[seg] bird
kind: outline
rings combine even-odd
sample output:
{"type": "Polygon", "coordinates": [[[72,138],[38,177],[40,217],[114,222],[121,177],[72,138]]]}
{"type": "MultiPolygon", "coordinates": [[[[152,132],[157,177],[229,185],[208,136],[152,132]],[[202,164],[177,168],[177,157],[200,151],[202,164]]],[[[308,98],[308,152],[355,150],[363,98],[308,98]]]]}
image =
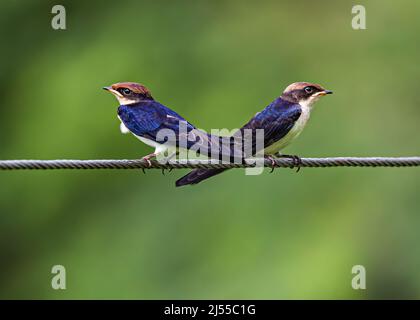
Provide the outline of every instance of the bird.
{"type": "Polygon", "coordinates": [[[211,154],[211,148],[217,148],[217,152],[212,153],[225,156],[230,153],[229,147],[224,147],[221,143],[216,143],[220,138],[208,134],[203,131],[198,129],[184,118],[174,111],[155,100],[148,88],[141,84],[133,82],[120,82],[102,88],[111,93],[117,98],[119,105],[117,114],[120,121],[120,129],[122,133],[131,133],[137,138],[144,143],[155,148],[154,152],[147,155],[141,158],[151,166],[150,159],[167,154],[167,157],[163,157],[160,161],[167,161],[174,156],[178,151],[180,147],[189,150],[193,148],[200,154],[211,154]]]}
{"type": "MultiPolygon", "coordinates": [[[[263,110],[259,112],[239,130],[243,134],[246,129],[253,130],[264,129],[264,144],[259,148],[264,150],[257,150],[253,141],[249,142],[252,146],[253,155],[257,152],[262,152],[265,158],[271,159],[273,168],[274,168],[275,162],[274,156],[293,158],[294,161],[298,166],[301,161],[299,157],[292,155],[287,155],[280,152],[301,134],[308,121],[315,102],[323,96],[334,93],[332,91],[324,89],[321,85],[308,82],[295,82],[286,87],[281,96],[277,98],[263,110]]],[[[223,168],[215,169],[195,169],[175,182],[177,186],[192,185],[228,170],[223,168]]],[[[251,155],[243,154],[244,158],[251,155]]]]}

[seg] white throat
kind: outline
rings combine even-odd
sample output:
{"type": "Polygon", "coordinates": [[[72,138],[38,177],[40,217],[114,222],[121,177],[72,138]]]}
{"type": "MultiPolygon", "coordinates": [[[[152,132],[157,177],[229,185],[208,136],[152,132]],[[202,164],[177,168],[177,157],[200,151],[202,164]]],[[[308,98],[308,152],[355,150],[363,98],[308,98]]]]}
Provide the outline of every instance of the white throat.
{"type": "Polygon", "coordinates": [[[302,107],[302,108],[309,109],[308,111],[310,111],[313,107],[314,103],[319,100],[320,96],[312,96],[307,99],[303,100],[300,100],[299,103],[302,107]]]}
{"type": "Polygon", "coordinates": [[[132,104],[138,102],[138,100],[134,99],[130,99],[123,96],[117,95],[116,96],[116,97],[120,105],[127,105],[132,104]]]}

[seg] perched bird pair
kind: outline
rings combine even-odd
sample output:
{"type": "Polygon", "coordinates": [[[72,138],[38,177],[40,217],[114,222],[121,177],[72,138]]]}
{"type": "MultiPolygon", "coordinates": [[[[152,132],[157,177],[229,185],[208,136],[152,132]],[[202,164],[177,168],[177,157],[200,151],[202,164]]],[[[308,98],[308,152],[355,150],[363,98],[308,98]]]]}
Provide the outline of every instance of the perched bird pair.
{"type": "MultiPolygon", "coordinates": [[[[174,111],[154,100],[149,90],[143,85],[131,82],[122,82],[103,88],[113,94],[119,102],[118,117],[121,122],[121,132],[126,133],[130,132],[143,142],[155,148],[155,152],[142,158],[148,161],[152,158],[171,149],[173,154],[180,147],[187,149],[193,148],[199,142],[202,151],[200,152],[210,156],[212,148],[216,148],[217,157],[230,156],[230,158],[252,156],[248,154],[240,154],[232,148],[232,145],[228,146],[220,142],[221,137],[215,137],[198,129],[174,111]],[[164,129],[175,133],[172,139],[168,138],[163,141],[159,135],[164,129]],[[190,139],[191,135],[195,139],[190,139]]],[[[286,88],[281,96],[276,99],[262,111],[258,113],[246,124],[239,131],[264,129],[264,142],[261,150],[252,149],[253,153],[263,152],[265,157],[271,158],[279,154],[281,150],[291,143],[303,130],[309,119],[313,104],[321,97],[333,92],[325,90],[321,85],[305,82],[298,82],[290,85],[286,88]]],[[[177,181],[176,186],[196,184],[228,169],[195,169],[177,181]]]]}

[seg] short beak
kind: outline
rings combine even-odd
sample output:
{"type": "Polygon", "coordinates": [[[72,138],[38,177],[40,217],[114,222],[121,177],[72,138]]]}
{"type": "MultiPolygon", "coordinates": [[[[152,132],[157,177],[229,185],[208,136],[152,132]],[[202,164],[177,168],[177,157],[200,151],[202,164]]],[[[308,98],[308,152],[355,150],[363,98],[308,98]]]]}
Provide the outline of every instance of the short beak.
{"type": "Polygon", "coordinates": [[[332,94],[334,92],[329,90],[324,90],[323,92],[322,90],[322,95],[332,94]]]}
{"type": "Polygon", "coordinates": [[[122,97],[122,95],[116,90],[115,90],[110,86],[105,86],[107,87],[103,87],[103,89],[110,92],[116,96],[122,97]]]}

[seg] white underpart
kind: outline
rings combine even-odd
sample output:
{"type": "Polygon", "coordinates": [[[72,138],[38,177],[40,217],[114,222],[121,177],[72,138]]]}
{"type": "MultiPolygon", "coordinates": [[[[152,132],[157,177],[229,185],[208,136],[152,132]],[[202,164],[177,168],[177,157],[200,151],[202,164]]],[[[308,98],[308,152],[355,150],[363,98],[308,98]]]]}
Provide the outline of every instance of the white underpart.
{"type": "Polygon", "coordinates": [[[126,134],[130,132],[130,131],[125,125],[122,121],[120,117],[118,116],[117,116],[120,121],[120,131],[122,134],[126,134]]]}
{"type": "MultiPolygon", "coordinates": [[[[168,146],[164,145],[165,144],[160,144],[150,139],[145,138],[132,133],[135,137],[147,145],[148,145],[155,148],[154,154],[157,155],[165,153],[168,149],[169,156],[173,156],[173,152],[176,152],[175,147],[174,150],[169,150],[168,146]]],[[[122,121],[118,115],[118,119],[121,121],[120,125],[120,129],[121,133],[126,134],[130,132],[131,132],[125,125],[122,121]]]]}
{"type": "Polygon", "coordinates": [[[123,122],[121,122],[120,125],[120,130],[122,134],[126,134],[130,132],[128,128],[125,126],[123,122]]]}
{"type": "Polygon", "coordinates": [[[312,96],[308,99],[299,101],[301,108],[302,112],[300,116],[292,128],[283,138],[271,145],[264,149],[264,154],[268,155],[272,155],[278,153],[287,146],[295,139],[299,136],[305,127],[310,117],[310,113],[312,109],[313,105],[320,97],[319,95],[317,96],[312,96]]]}
{"type": "Polygon", "coordinates": [[[155,148],[154,154],[156,158],[157,161],[162,161],[166,162],[173,158],[177,153],[177,151],[175,147],[171,147],[164,144],[160,144],[152,140],[133,134],[134,136],[144,143],[155,148]]]}
{"type": "Polygon", "coordinates": [[[155,148],[155,150],[154,152],[156,155],[164,152],[168,149],[167,146],[158,143],[154,141],[137,135],[133,134],[134,136],[144,143],[150,146],[155,148]]]}

